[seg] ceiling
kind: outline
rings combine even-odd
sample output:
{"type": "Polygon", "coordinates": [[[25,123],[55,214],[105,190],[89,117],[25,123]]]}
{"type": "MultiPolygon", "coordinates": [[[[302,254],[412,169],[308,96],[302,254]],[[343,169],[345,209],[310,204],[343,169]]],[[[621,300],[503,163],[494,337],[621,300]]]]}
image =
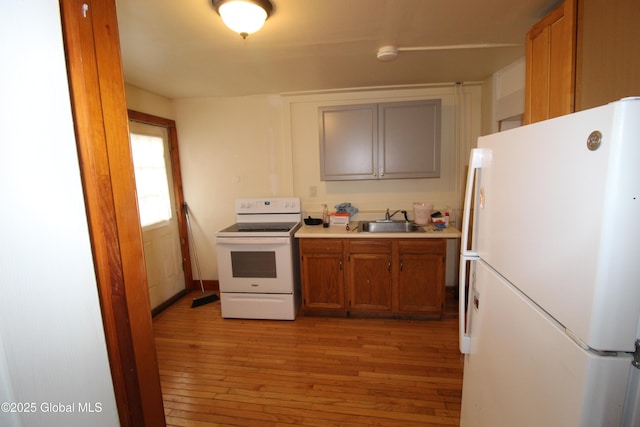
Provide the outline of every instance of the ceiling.
{"type": "Polygon", "coordinates": [[[129,84],[169,98],[234,96],[386,86],[480,81],[524,55],[525,33],[556,4],[556,0],[272,0],[275,10],[262,29],[245,39],[226,28],[208,0],[116,0],[125,80],[129,84]],[[376,59],[378,48],[391,44],[400,48],[482,44],[518,44],[512,47],[463,49],[401,51],[394,62],[381,62],[376,59]]]}

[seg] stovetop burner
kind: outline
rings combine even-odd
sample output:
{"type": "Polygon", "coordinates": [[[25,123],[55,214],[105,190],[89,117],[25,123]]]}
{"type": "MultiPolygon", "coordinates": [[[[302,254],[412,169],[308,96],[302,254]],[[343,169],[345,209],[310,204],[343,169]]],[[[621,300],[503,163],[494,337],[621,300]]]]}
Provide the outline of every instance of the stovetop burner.
{"type": "Polygon", "coordinates": [[[236,210],[236,223],[216,233],[216,237],[224,238],[273,237],[292,237],[295,232],[301,225],[300,198],[272,198],[270,199],[237,199],[235,204],[236,210]]]}
{"type": "Polygon", "coordinates": [[[272,232],[288,232],[299,223],[293,222],[288,222],[284,223],[276,222],[260,222],[258,223],[236,223],[220,231],[223,232],[236,232],[240,233],[245,232],[263,232],[267,233],[272,232]]]}

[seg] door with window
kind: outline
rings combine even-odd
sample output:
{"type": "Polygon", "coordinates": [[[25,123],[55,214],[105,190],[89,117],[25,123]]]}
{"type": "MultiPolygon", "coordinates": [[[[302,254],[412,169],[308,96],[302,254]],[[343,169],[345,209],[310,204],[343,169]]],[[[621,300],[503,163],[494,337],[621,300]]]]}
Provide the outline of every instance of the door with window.
{"type": "Polygon", "coordinates": [[[129,124],[131,144],[135,175],[139,214],[142,230],[151,306],[155,308],[185,289],[178,221],[179,213],[173,186],[168,131],[166,127],[152,125],[131,120],[129,124]]]}

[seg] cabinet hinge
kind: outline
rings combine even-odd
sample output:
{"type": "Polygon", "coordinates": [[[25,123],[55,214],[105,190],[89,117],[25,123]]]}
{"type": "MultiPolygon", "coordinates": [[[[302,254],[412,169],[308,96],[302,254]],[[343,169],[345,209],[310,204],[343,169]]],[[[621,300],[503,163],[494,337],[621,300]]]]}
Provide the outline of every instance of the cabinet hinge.
{"type": "Polygon", "coordinates": [[[637,340],[635,344],[635,351],[633,354],[634,359],[632,363],[632,364],[635,368],[640,369],[640,340],[637,340]]]}

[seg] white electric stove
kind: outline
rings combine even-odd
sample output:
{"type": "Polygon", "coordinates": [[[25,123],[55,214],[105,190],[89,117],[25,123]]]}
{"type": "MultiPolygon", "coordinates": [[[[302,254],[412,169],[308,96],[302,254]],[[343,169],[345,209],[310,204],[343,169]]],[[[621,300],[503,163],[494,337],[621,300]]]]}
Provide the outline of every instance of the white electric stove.
{"type": "Polygon", "coordinates": [[[216,233],[216,241],[222,317],[228,318],[294,320],[298,311],[301,299],[300,290],[298,247],[294,234],[301,225],[301,207],[299,198],[250,198],[235,201],[236,223],[216,233]]]}

